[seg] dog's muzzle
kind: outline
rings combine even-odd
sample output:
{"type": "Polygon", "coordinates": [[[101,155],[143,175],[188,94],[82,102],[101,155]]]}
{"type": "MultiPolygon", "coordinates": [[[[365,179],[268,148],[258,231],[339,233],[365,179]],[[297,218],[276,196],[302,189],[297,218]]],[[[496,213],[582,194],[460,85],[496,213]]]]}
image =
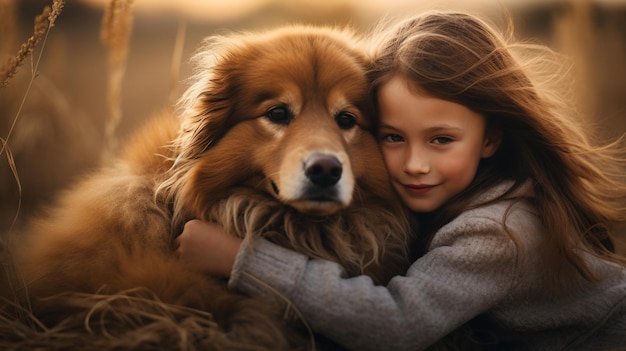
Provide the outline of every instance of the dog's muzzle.
{"type": "Polygon", "coordinates": [[[340,155],[330,152],[315,152],[307,155],[299,162],[295,169],[283,169],[283,182],[276,183],[270,179],[271,189],[277,198],[302,212],[324,215],[335,212],[346,206],[351,202],[353,187],[352,175],[349,164],[345,164],[340,155]]]}

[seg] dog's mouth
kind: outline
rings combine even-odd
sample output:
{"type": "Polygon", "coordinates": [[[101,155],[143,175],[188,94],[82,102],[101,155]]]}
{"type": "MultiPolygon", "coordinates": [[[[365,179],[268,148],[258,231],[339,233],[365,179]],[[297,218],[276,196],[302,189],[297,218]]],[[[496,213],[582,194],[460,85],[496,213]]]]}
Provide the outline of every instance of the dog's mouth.
{"type": "Polygon", "coordinates": [[[316,216],[324,216],[331,215],[337,212],[346,207],[338,201],[331,199],[327,197],[318,197],[305,200],[300,200],[288,202],[287,204],[302,213],[311,215],[316,216]]]}
{"type": "MultiPolygon", "coordinates": [[[[307,187],[297,201],[300,202],[313,202],[318,203],[341,202],[339,199],[339,194],[337,188],[333,186],[333,187],[320,186],[316,185],[312,185],[307,187]]],[[[280,196],[280,192],[279,188],[274,181],[270,181],[271,185],[273,191],[276,196],[280,196]]]]}

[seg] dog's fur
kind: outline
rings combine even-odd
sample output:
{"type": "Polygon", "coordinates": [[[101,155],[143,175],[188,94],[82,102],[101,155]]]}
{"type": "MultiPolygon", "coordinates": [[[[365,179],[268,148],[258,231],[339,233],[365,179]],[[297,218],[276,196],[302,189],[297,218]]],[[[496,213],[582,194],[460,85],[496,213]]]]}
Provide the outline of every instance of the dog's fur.
{"type": "MultiPolygon", "coordinates": [[[[224,282],[185,270],[173,254],[173,239],[188,219],[197,218],[219,222],[231,233],[247,240],[258,235],[311,256],[339,262],[350,275],[367,274],[380,284],[406,268],[410,224],[391,188],[372,130],[372,121],[366,74],[368,59],[351,31],[307,26],[291,26],[261,33],[236,34],[211,37],[196,57],[197,71],[190,88],[182,95],[178,117],[166,114],[149,123],[127,146],[119,160],[91,175],[65,193],[47,215],[35,220],[12,251],[21,281],[13,282],[13,289],[6,295],[21,294],[31,302],[35,316],[46,323],[57,323],[63,318],[89,318],[102,300],[95,296],[128,296],[129,292],[142,291],[161,302],[208,312],[207,318],[218,323],[213,327],[224,335],[199,344],[203,348],[222,349],[257,346],[272,349],[289,348],[298,342],[280,322],[281,311],[268,304],[227,291],[224,282]]],[[[137,298],[132,292],[125,305],[137,298]]],[[[156,348],[164,347],[164,341],[156,341],[156,348]]]]}

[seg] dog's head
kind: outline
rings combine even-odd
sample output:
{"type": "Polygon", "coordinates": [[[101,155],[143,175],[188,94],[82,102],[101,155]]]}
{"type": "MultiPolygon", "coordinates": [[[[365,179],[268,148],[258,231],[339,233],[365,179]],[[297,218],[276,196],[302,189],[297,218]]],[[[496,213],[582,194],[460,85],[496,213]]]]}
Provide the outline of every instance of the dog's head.
{"type": "Polygon", "coordinates": [[[367,57],[359,47],[358,39],[345,30],[304,26],[291,26],[263,33],[209,37],[206,47],[195,57],[199,68],[193,84],[182,97],[183,124],[178,143],[180,155],[177,164],[180,186],[178,194],[193,211],[202,211],[212,200],[228,195],[228,189],[241,184],[263,191],[302,212],[324,215],[333,213],[351,204],[357,187],[364,186],[380,190],[388,188],[386,173],[371,129],[371,109],[368,97],[368,82],[366,77],[367,57]]]}

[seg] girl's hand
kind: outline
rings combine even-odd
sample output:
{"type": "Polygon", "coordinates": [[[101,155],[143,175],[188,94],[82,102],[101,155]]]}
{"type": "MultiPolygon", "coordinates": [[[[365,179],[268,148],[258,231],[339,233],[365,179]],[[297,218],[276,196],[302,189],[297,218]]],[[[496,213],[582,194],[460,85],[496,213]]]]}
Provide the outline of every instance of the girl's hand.
{"type": "Polygon", "coordinates": [[[176,252],[180,260],[187,268],[209,274],[229,278],[231,273],[237,253],[241,244],[240,240],[223,232],[223,228],[215,223],[198,220],[191,220],[185,224],[184,229],[180,236],[175,239],[175,243],[177,246],[176,252]]]}

